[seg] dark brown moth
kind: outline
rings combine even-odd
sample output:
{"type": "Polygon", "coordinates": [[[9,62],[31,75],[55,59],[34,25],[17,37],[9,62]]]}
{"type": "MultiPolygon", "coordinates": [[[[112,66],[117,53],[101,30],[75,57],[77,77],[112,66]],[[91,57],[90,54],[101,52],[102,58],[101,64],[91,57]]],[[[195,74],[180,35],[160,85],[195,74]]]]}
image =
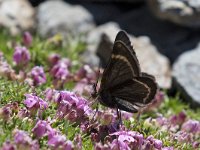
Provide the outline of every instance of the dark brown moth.
{"type": "Polygon", "coordinates": [[[103,73],[99,90],[98,93],[95,85],[94,93],[92,94],[93,98],[97,98],[98,101],[103,105],[107,107],[114,108],[134,113],[138,112],[139,109],[152,101],[157,91],[157,84],[154,77],[146,73],[141,72],[140,66],[135,52],[127,35],[124,31],[120,31],[117,35],[114,44],[112,52],[107,66],[103,73]]]}

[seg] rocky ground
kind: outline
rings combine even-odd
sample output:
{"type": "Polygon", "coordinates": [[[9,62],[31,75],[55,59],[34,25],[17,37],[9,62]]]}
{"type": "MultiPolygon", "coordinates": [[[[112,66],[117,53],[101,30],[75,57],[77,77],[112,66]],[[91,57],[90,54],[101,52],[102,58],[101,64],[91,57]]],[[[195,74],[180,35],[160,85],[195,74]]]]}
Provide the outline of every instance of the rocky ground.
{"type": "Polygon", "coordinates": [[[94,65],[98,65],[100,60],[105,65],[112,46],[112,43],[116,34],[120,30],[126,30],[129,34],[141,65],[143,71],[148,72],[156,77],[156,78],[161,89],[175,89],[181,93],[186,100],[192,101],[196,104],[200,105],[200,88],[199,67],[200,63],[199,58],[198,44],[200,40],[200,32],[199,11],[200,5],[198,1],[192,0],[136,0],[132,1],[128,0],[111,0],[107,1],[99,0],[72,0],[65,1],[60,0],[35,2],[30,0],[31,4],[26,0],[0,0],[0,25],[8,29],[12,35],[17,35],[24,31],[28,30],[34,32],[36,31],[41,37],[49,37],[57,33],[61,33],[65,37],[76,37],[81,36],[87,44],[86,50],[81,57],[82,61],[94,65]]]}
{"type": "Polygon", "coordinates": [[[0,120],[0,149],[5,150],[32,149],[36,150],[43,149],[93,149],[97,150],[116,149],[168,150],[181,149],[191,150],[199,148],[200,144],[200,85],[200,32],[199,11],[200,5],[197,0],[72,0],[51,0],[47,1],[23,0],[0,0],[0,120]],[[121,29],[126,31],[137,55],[142,71],[154,75],[159,86],[159,90],[151,103],[139,109],[139,114],[122,112],[122,125],[115,110],[100,105],[98,111],[93,100],[89,98],[92,92],[92,84],[96,83],[99,73],[99,64],[105,67],[111,52],[116,35],[121,29]],[[183,97],[185,102],[181,101],[183,97]]]}

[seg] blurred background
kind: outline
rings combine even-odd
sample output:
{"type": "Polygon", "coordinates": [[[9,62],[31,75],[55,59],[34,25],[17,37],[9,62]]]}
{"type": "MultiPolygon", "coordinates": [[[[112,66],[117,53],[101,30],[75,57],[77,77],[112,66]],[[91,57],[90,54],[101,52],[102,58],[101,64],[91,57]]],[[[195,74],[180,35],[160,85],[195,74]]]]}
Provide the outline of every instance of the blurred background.
{"type": "Polygon", "coordinates": [[[128,33],[141,65],[142,71],[147,72],[155,76],[161,89],[168,89],[172,94],[176,91],[180,91],[181,95],[187,100],[190,100],[194,106],[198,106],[200,102],[200,47],[199,43],[200,39],[200,0],[64,0],[39,0],[0,0],[0,26],[9,30],[11,35],[15,36],[25,31],[29,31],[35,33],[44,38],[48,38],[58,33],[62,34],[65,37],[69,35],[73,37],[80,37],[87,45],[83,53],[80,57],[82,62],[97,66],[101,60],[103,67],[107,62],[112,49],[112,45],[115,37],[118,31],[124,30],[128,33]]]}

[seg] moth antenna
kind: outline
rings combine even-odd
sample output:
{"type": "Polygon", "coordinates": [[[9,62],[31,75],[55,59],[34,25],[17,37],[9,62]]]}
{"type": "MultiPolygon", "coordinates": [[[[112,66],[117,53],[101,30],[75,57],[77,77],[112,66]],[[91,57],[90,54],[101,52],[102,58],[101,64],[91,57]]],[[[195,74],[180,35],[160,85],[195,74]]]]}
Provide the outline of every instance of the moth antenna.
{"type": "Polygon", "coordinates": [[[100,63],[99,63],[97,76],[97,80],[95,86],[96,84],[95,89],[97,86],[99,81],[100,73],[100,63]]]}
{"type": "Polygon", "coordinates": [[[88,103],[89,109],[88,107],[80,117],[83,117],[88,110],[92,108],[90,107],[95,104],[94,103],[98,102],[97,99],[99,97],[95,98],[95,100],[90,102],[89,105],[88,103]]]}
{"type": "Polygon", "coordinates": [[[99,65],[97,75],[97,79],[95,83],[93,85],[93,94],[92,92],[91,97],[96,98],[97,96],[97,86],[99,81],[100,73],[100,62],[99,65]]]}

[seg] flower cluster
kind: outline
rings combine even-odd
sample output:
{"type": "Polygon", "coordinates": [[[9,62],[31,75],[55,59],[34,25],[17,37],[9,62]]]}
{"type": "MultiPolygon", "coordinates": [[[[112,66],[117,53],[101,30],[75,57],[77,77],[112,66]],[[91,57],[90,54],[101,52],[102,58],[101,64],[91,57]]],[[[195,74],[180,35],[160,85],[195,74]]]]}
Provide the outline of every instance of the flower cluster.
{"type": "Polygon", "coordinates": [[[4,58],[2,51],[1,53],[0,51],[0,76],[6,77],[10,79],[12,79],[14,75],[15,72],[12,68],[7,62],[4,58]]]}
{"type": "Polygon", "coordinates": [[[46,77],[44,72],[43,67],[39,66],[35,66],[31,71],[31,77],[33,80],[33,84],[34,86],[39,85],[40,85],[46,82],[46,77]]]}
{"type": "Polygon", "coordinates": [[[69,140],[66,139],[66,136],[62,135],[59,131],[51,127],[50,122],[42,120],[39,120],[36,124],[34,128],[32,130],[33,134],[35,135],[37,139],[39,139],[46,136],[48,137],[48,146],[54,149],[66,149],[68,148],[69,150],[73,148],[73,143],[69,140]]]}
{"type": "Polygon", "coordinates": [[[36,114],[38,112],[40,113],[41,112],[46,109],[47,109],[48,105],[48,103],[39,97],[34,94],[26,94],[25,97],[26,95],[26,99],[24,101],[25,106],[28,108],[31,113],[32,114],[36,114]]]}
{"type": "MultiPolygon", "coordinates": [[[[4,59],[3,54],[4,53],[0,53],[0,75],[12,80],[24,81],[28,83],[33,86],[41,85],[42,84],[46,83],[46,76],[42,66],[34,66],[30,72],[28,72],[28,68],[27,70],[30,60],[31,62],[31,55],[29,50],[24,46],[15,46],[13,56],[13,60],[17,68],[15,71],[4,59]]],[[[24,34],[23,41],[24,45],[29,46],[31,45],[32,41],[32,37],[29,32],[25,32],[24,34]]]]}
{"type": "Polygon", "coordinates": [[[39,144],[37,140],[32,140],[32,139],[27,132],[20,130],[17,129],[13,131],[14,141],[13,143],[12,143],[8,141],[3,144],[2,150],[9,150],[14,149],[12,150],[19,149],[26,149],[35,150],[39,150],[39,144]]]}
{"type": "Polygon", "coordinates": [[[66,59],[62,59],[57,62],[52,68],[51,71],[50,71],[53,77],[58,80],[65,80],[69,78],[70,77],[70,73],[69,68],[70,70],[71,63],[69,59],[65,58],[66,59]]]}
{"type": "Polygon", "coordinates": [[[74,65],[75,63],[66,58],[62,58],[60,54],[48,54],[47,59],[48,63],[39,63],[35,66],[31,65],[35,62],[31,58],[31,53],[28,48],[32,49],[34,45],[32,43],[32,36],[27,31],[23,36],[22,42],[26,47],[19,45],[14,48],[13,58],[14,64],[12,68],[3,57],[3,53],[0,53],[0,76],[6,77],[12,81],[16,80],[29,88],[10,89],[7,93],[2,90],[0,92],[2,105],[0,108],[0,132],[6,137],[0,138],[0,149],[5,150],[30,149],[31,150],[48,149],[69,150],[85,149],[106,150],[162,150],[187,149],[198,149],[200,146],[199,136],[200,138],[200,122],[191,118],[187,113],[183,111],[175,115],[172,115],[167,118],[168,114],[161,113],[157,108],[164,104],[166,95],[162,92],[157,92],[154,101],[145,107],[140,109],[140,113],[146,113],[141,118],[131,113],[121,111],[121,118],[118,118],[119,114],[113,109],[108,109],[98,105],[94,105],[95,101],[90,101],[90,96],[92,92],[92,83],[98,90],[99,84],[96,85],[100,73],[88,65],[84,65],[76,71],[74,65]],[[64,90],[69,84],[70,90],[64,90]],[[9,132],[9,135],[4,134],[9,132]],[[20,91],[22,89],[26,90],[20,91]]]}
{"type": "Polygon", "coordinates": [[[26,47],[22,47],[18,46],[16,48],[15,46],[15,51],[13,57],[13,59],[16,64],[17,65],[21,66],[26,65],[27,65],[27,64],[30,60],[30,53],[26,47]]]}
{"type": "Polygon", "coordinates": [[[152,119],[148,120],[148,124],[154,125],[160,128],[161,128],[161,130],[168,133],[172,141],[174,140],[181,144],[186,143],[192,143],[194,149],[195,148],[200,144],[200,140],[199,142],[198,139],[200,135],[200,122],[196,120],[187,119],[187,117],[185,113],[183,112],[181,112],[177,115],[172,116],[169,118],[168,119],[162,116],[159,117],[155,119],[152,119]]]}
{"type": "Polygon", "coordinates": [[[137,132],[131,131],[117,131],[117,132],[110,134],[108,139],[112,139],[114,136],[114,140],[112,140],[103,145],[101,143],[97,143],[95,146],[95,149],[97,150],[110,149],[117,150],[121,149],[126,150],[138,150],[143,149],[141,150],[156,149],[160,149],[164,146],[163,145],[162,141],[158,140],[159,139],[154,139],[153,136],[150,136],[146,138],[141,134],[137,132]]]}
{"type": "Polygon", "coordinates": [[[72,92],[66,91],[58,91],[50,89],[47,89],[46,92],[46,97],[48,100],[56,102],[58,106],[58,109],[57,114],[58,118],[66,118],[71,121],[74,122],[80,122],[86,119],[87,118],[89,118],[89,116],[92,112],[92,110],[88,105],[88,101],[85,99],[76,95],[72,92]]]}
{"type": "MultiPolygon", "coordinates": [[[[121,128],[117,118],[116,112],[112,110],[101,110],[96,111],[96,115],[93,114],[95,113],[89,106],[87,100],[81,97],[76,95],[72,92],[66,91],[60,91],[52,89],[47,89],[45,92],[45,96],[49,104],[34,94],[25,94],[26,98],[24,102],[29,111],[38,110],[42,110],[46,109],[48,105],[57,104],[57,116],[52,120],[49,116],[47,120],[38,120],[32,131],[35,138],[33,141],[28,135],[25,131],[16,130],[18,131],[14,133],[15,141],[13,142],[8,142],[8,141],[3,144],[3,148],[10,147],[32,147],[34,142],[37,149],[38,146],[37,141],[46,137],[48,147],[55,149],[72,149],[76,148],[80,149],[83,147],[82,142],[82,138],[80,134],[76,134],[76,135],[72,141],[68,139],[66,135],[62,134],[59,129],[52,128],[52,124],[56,123],[59,120],[67,120],[72,123],[76,123],[76,125],[80,127],[80,133],[85,134],[89,134],[95,150],[113,149],[117,149],[136,150],[142,149],[146,150],[151,149],[156,149],[173,150],[172,146],[167,147],[162,141],[156,138],[152,135],[145,137],[145,135],[137,131],[132,131],[130,125],[129,129],[122,125],[121,128]]],[[[197,140],[200,134],[200,122],[195,120],[187,119],[185,112],[180,112],[179,114],[171,117],[167,118],[161,116],[155,119],[148,118],[144,124],[147,127],[160,127],[162,131],[160,132],[168,131],[168,138],[179,143],[192,143],[193,148],[199,148],[199,143],[197,140]]],[[[122,111],[122,119],[133,120],[133,116],[130,114],[122,111]]],[[[11,105],[8,105],[5,109],[3,114],[7,116],[13,115],[10,113],[11,105]]],[[[22,111],[21,109],[18,114],[22,111]]]]}
{"type": "Polygon", "coordinates": [[[33,41],[32,35],[28,32],[24,32],[23,37],[23,44],[28,47],[30,47],[33,41]]]}
{"type": "Polygon", "coordinates": [[[1,108],[0,109],[0,118],[5,119],[3,120],[8,121],[13,114],[14,113],[18,111],[19,107],[18,108],[18,103],[16,102],[12,102],[14,103],[7,104],[1,108]]]}
{"type": "MultiPolygon", "coordinates": [[[[38,86],[43,84],[47,81],[45,72],[43,68],[43,66],[34,66],[30,71],[29,69],[29,65],[32,60],[31,59],[31,54],[29,50],[24,46],[28,47],[32,44],[32,37],[29,32],[25,32],[23,36],[23,44],[26,46],[18,45],[14,47],[13,60],[16,66],[15,70],[5,61],[3,57],[3,53],[0,53],[0,75],[3,76],[8,77],[8,78],[13,80],[24,81],[30,85],[33,86],[38,86]]],[[[72,62],[69,59],[65,58],[61,58],[60,55],[53,53],[48,56],[48,61],[49,67],[48,65],[46,69],[50,71],[49,75],[53,78],[52,83],[55,89],[59,89],[63,87],[66,82],[71,81],[75,81],[76,85],[73,91],[78,93],[81,95],[84,93],[90,94],[92,90],[90,84],[94,83],[96,79],[96,73],[89,65],[85,65],[78,70],[77,72],[73,73],[71,73],[72,62]]]]}

